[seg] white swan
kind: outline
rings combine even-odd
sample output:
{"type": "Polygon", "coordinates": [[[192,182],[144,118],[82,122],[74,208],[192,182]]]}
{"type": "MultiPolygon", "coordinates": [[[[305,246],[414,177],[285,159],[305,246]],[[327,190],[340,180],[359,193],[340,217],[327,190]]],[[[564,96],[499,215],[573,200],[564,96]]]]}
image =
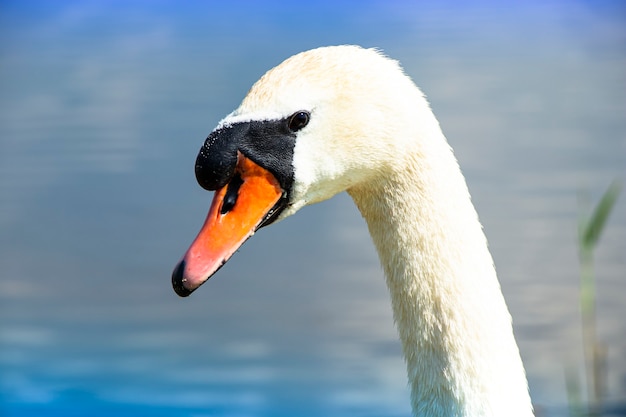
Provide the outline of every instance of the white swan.
{"type": "Polygon", "coordinates": [[[252,88],[238,109],[222,120],[206,141],[196,161],[196,177],[205,189],[217,190],[205,224],[171,277],[175,290],[181,296],[189,295],[222,265],[244,241],[260,227],[295,213],[303,206],[327,199],[340,192],[348,191],[366,221],[384,269],[407,366],[413,412],[417,416],[529,416],[533,414],[524,370],[512,330],[511,319],[501,292],[487,244],[465,182],[451,150],[424,96],[396,62],[376,51],[349,45],[315,49],[295,55],[264,75],[252,88]]]}

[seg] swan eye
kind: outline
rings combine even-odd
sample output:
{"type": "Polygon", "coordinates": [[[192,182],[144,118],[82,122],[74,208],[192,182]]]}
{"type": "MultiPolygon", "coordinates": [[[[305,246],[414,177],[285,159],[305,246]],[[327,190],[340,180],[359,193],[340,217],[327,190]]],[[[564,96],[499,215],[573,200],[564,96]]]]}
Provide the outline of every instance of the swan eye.
{"type": "Polygon", "coordinates": [[[289,119],[288,123],[288,127],[292,132],[296,132],[300,130],[305,127],[308,123],[310,118],[310,113],[306,111],[300,111],[293,114],[289,119]]]}

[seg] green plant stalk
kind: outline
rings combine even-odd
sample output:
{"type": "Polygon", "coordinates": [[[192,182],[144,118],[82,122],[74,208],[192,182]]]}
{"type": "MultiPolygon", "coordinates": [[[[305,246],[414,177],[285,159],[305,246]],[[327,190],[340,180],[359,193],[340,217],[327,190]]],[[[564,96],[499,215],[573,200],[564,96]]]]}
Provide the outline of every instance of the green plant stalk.
{"type": "Polygon", "coordinates": [[[620,181],[614,181],[604,194],[590,217],[581,213],[579,220],[578,234],[581,271],[580,292],[580,298],[582,325],[583,349],[589,408],[589,416],[595,416],[600,412],[605,391],[607,349],[605,345],[598,342],[596,327],[596,293],[593,263],[593,253],[609,216],[620,192],[621,186],[620,181]]]}
{"type": "Polygon", "coordinates": [[[594,410],[598,409],[600,405],[599,402],[602,395],[598,390],[601,385],[597,379],[600,374],[596,369],[596,352],[597,338],[595,318],[595,284],[593,268],[593,248],[588,246],[582,246],[580,254],[581,267],[580,300],[582,320],[582,332],[585,372],[587,384],[587,395],[589,406],[589,415],[595,415],[594,410]]]}

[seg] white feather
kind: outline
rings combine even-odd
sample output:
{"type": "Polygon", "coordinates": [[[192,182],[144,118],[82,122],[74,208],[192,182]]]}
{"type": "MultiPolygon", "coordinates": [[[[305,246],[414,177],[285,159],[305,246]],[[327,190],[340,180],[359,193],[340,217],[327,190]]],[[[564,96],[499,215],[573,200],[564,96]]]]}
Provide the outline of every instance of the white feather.
{"type": "Polygon", "coordinates": [[[487,243],[458,164],[423,94],[403,72],[398,63],[385,57],[379,51],[352,46],[338,46],[316,49],[295,55],[267,73],[254,85],[238,109],[220,123],[224,126],[238,121],[277,119],[303,109],[311,112],[310,123],[298,133],[293,162],[295,174],[292,203],[282,214],[283,218],[294,213],[303,206],[322,201],[344,190],[351,195],[367,223],[385,272],[394,314],[406,361],[414,414],[418,416],[532,416],[532,410],[525,374],[512,330],[511,319],[501,292],[487,243]]]}

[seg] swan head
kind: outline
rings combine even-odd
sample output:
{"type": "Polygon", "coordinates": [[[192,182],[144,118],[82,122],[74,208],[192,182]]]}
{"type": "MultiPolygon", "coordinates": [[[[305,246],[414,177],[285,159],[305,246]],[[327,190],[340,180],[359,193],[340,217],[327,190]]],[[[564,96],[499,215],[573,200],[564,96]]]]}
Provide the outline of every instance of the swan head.
{"type": "Polygon", "coordinates": [[[421,93],[396,62],[385,57],[379,51],[352,46],[336,46],[316,49],[295,55],[268,72],[255,83],[239,107],[223,119],[205,141],[197,157],[195,168],[197,180],[202,187],[215,193],[207,218],[200,232],[172,274],[172,284],[178,295],[187,296],[215,273],[256,230],[295,213],[304,206],[325,200],[340,192],[374,182],[381,173],[402,165],[409,149],[421,146],[413,140],[422,128],[436,123],[421,93]],[[417,107],[423,106],[428,110],[421,113],[417,107]]]}

